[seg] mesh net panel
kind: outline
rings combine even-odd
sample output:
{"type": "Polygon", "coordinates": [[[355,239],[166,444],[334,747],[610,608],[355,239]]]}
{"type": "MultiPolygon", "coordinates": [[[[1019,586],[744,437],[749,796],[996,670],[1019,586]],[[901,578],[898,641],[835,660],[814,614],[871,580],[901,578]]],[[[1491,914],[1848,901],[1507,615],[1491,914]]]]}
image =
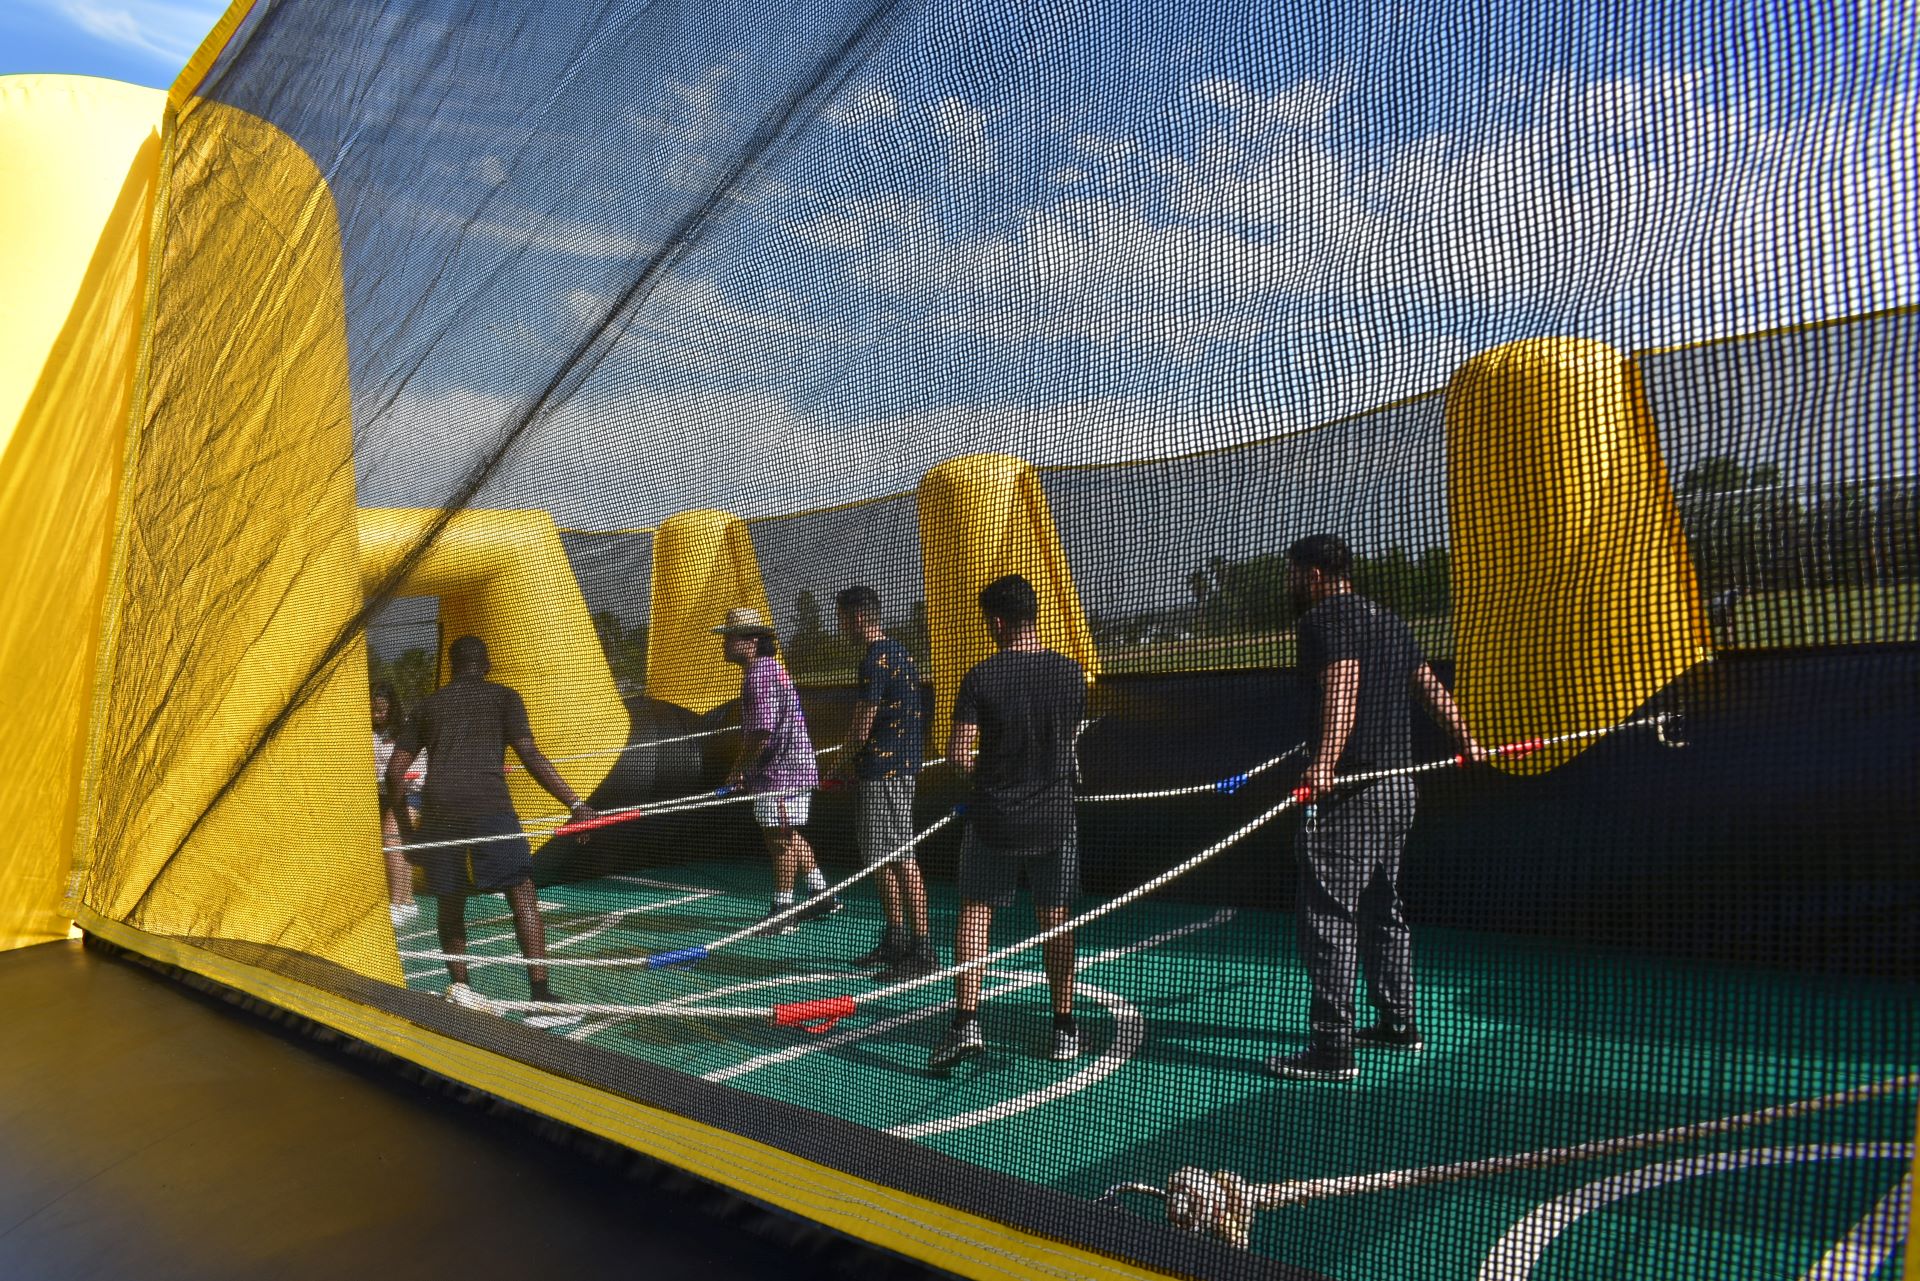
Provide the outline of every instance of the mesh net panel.
{"type": "MultiPolygon", "coordinates": [[[[1915,1136],[1920,607],[1914,9],[1618,3],[1075,6],[258,0],[174,123],[156,229],[155,286],[103,658],[77,898],[95,917],[261,966],[548,1072],[869,1181],[878,1189],[809,1211],[969,1275],[1083,1275],[1107,1265],[1197,1277],[1893,1276],[1915,1136]],[[1015,707],[1065,696],[1030,672],[971,721],[1017,785],[987,807],[952,762],[928,763],[899,809],[900,780],[842,779],[865,699],[951,718],[963,673],[994,645],[971,602],[1013,567],[1040,585],[1040,636],[1090,675],[1065,767],[1014,752],[1015,707]],[[512,717],[440,699],[460,635],[480,635],[544,756],[429,766],[409,850],[387,849],[365,720],[368,680],[392,682],[416,730],[514,738],[512,717]],[[740,676],[708,629],[763,607],[808,734],[776,726],[777,772],[743,754],[740,676]],[[913,674],[883,694],[833,601],[859,583],[913,674]],[[1071,787],[1074,838],[996,839],[991,816],[1071,787]],[[876,1224],[929,1221],[930,1204],[1012,1230],[977,1250],[964,1225],[902,1242],[876,1224]],[[953,966],[986,946],[978,1021],[956,1020],[953,966]],[[1287,550],[1316,532],[1344,539],[1352,566],[1310,565],[1287,550]],[[606,823],[564,828],[576,791],[606,823]],[[892,940],[881,978],[854,958],[892,940]]],[[[784,1205],[803,1194],[750,1162],[716,1176],[784,1205]]]]}

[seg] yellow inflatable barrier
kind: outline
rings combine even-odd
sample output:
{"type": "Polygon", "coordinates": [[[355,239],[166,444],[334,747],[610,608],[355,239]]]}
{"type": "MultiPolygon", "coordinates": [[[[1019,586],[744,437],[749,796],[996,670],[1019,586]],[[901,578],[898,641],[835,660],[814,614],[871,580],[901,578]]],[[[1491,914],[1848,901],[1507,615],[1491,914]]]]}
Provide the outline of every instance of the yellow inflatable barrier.
{"type": "MultiPolygon", "coordinates": [[[[1692,563],[1638,371],[1629,359],[1599,341],[1542,338],[1508,344],[1467,360],[1450,381],[1445,402],[1458,696],[1475,735],[1488,745],[1595,728],[1619,722],[1708,653],[1709,636],[1692,563]]],[[[1585,748],[1580,742],[1500,763],[1515,773],[1544,773],[1585,748]]]]}
{"type": "Polygon", "coordinates": [[[0,628],[0,719],[14,730],[12,759],[0,783],[0,817],[11,837],[0,850],[0,950],[63,937],[71,926],[61,904],[71,866],[120,471],[134,381],[165,94],[87,76],[0,76],[0,188],[32,195],[0,206],[0,211],[0,426],[0,529],[10,561],[6,621],[0,628]]]}
{"type": "Polygon", "coordinates": [[[1019,572],[1033,583],[1039,598],[1039,628],[1043,644],[1082,663],[1090,682],[1100,673],[1099,659],[1039,477],[1031,464],[1008,455],[980,454],[949,460],[927,471],[918,488],[918,512],[936,701],[930,743],[933,752],[941,751],[951,722],[952,702],[960,680],[973,665],[994,653],[994,645],[981,620],[977,599],[981,588],[998,577],[1019,572]]]}
{"type": "Polygon", "coordinates": [[[740,695],[741,672],[723,659],[719,640],[710,633],[731,607],[751,607],[773,620],[746,522],[728,512],[700,510],[677,514],[661,523],[654,534],[646,689],[649,696],[703,715],[740,695]]]}
{"type": "MultiPolygon", "coordinates": [[[[544,511],[469,510],[457,513],[405,579],[402,594],[438,596],[443,646],[467,633],[488,643],[493,679],[518,691],[525,701],[536,740],[548,756],[588,757],[556,766],[581,796],[590,795],[610,772],[629,737],[629,717],[604,656],[589,611],[550,515],[544,511]]],[[[430,510],[364,509],[359,513],[361,583],[368,590],[385,581],[438,513],[430,510]]],[[[557,813],[556,804],[525,772],[515,770],[508,778],[516,809],[524,816],[557,813]]]]}

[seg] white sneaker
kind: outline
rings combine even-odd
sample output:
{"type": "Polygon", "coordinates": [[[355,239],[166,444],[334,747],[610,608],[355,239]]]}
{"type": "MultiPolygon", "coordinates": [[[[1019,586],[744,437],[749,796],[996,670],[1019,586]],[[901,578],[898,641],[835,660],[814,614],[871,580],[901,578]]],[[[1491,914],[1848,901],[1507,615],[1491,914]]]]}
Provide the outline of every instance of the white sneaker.
{"type": "Polygon", "coordinates": [[[461,1008],[490,1014],[497,1013],[494,1002],[476,992],[467,983],[454,983],[446,991],[444,999],[461,1008]]]}
{"type": "Polygon", "coordinates": [[[549,1030],[578,1024],[584,1021],[584,1016],[577,1013],[558,1012],[550,1014],[535,1014],[524,1019],[525,1026],[540,1030],[549,1030]]]}
{"type": "Polygon", "coordinates": [[[417,903],[407,903],[405,904],[390,904],[389,913],[393,925],[397,929],[417,921],[421,915],[421,909],[417,903]]]}

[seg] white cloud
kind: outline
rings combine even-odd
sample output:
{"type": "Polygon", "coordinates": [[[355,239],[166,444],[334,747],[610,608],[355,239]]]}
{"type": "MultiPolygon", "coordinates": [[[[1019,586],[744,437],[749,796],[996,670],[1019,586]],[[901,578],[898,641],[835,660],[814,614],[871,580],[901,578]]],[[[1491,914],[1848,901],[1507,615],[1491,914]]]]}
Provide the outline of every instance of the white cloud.
{"type": "Polygon", "coordinates": [[[225,10],[225,4],[183,0],[50,0],[37,0],[44,7],[60,15],[84,31],[104,41],[139,50],[175,66],[183,65],[225,10]]]}
{"type": "Polygon", "coordinates": [[[946,145],[950,162],[956,170],[977,172],[993,169],[996,164],[995,147],[988,130],[988,116],[984,109],[957,97],[947,97],[933,107],[932,118],[937,132],[946,145]]]}
{"type": "Polygon", "coordinates": [[[899,116],[899,106],[896,98],[881,86],[873,84],[857,87],[826,105],[823,113],[829,121],[848,128],[858,128],[882,121],[891,121],[899,116]]]}

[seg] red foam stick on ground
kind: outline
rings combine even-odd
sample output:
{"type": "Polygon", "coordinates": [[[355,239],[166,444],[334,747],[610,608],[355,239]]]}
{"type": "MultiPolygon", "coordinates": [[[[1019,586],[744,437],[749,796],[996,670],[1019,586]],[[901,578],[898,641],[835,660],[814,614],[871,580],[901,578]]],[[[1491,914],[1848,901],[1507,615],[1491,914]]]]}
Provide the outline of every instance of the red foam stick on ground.
{"type": "Polygon", "coordinates": [[[570,822],[554,829],[552,836],[569,835],[601,829],[642,818],[645,811],[636,810],[620,814],[599,816],[589,820],[570,822]]]}
{"type": "Polygon", "coordinates": [[[855,1013],[855,1001],[849,996],[834,997],[775,1005],[774,1010],[775,1024],[782,1026],[797,1026],[810,1034],[819,1035],[830,1031],[839,1021],[855,1013]]]}
{"type": "Polygon", "coordinates": [[[1311,787],[1303,785],[1295,788],[1291,794],[1291,800],[1296,804],[1305,805],[1313,800],[1313,791],[1311,787]]]}
{"type": "Polygon", "coordinates": [[[1523,756],[1544,749],[1545,745],[1544,739],[1538,737],[1500,746],[1494,749],[1494,754],[1505,756],[1523,756]]]}

